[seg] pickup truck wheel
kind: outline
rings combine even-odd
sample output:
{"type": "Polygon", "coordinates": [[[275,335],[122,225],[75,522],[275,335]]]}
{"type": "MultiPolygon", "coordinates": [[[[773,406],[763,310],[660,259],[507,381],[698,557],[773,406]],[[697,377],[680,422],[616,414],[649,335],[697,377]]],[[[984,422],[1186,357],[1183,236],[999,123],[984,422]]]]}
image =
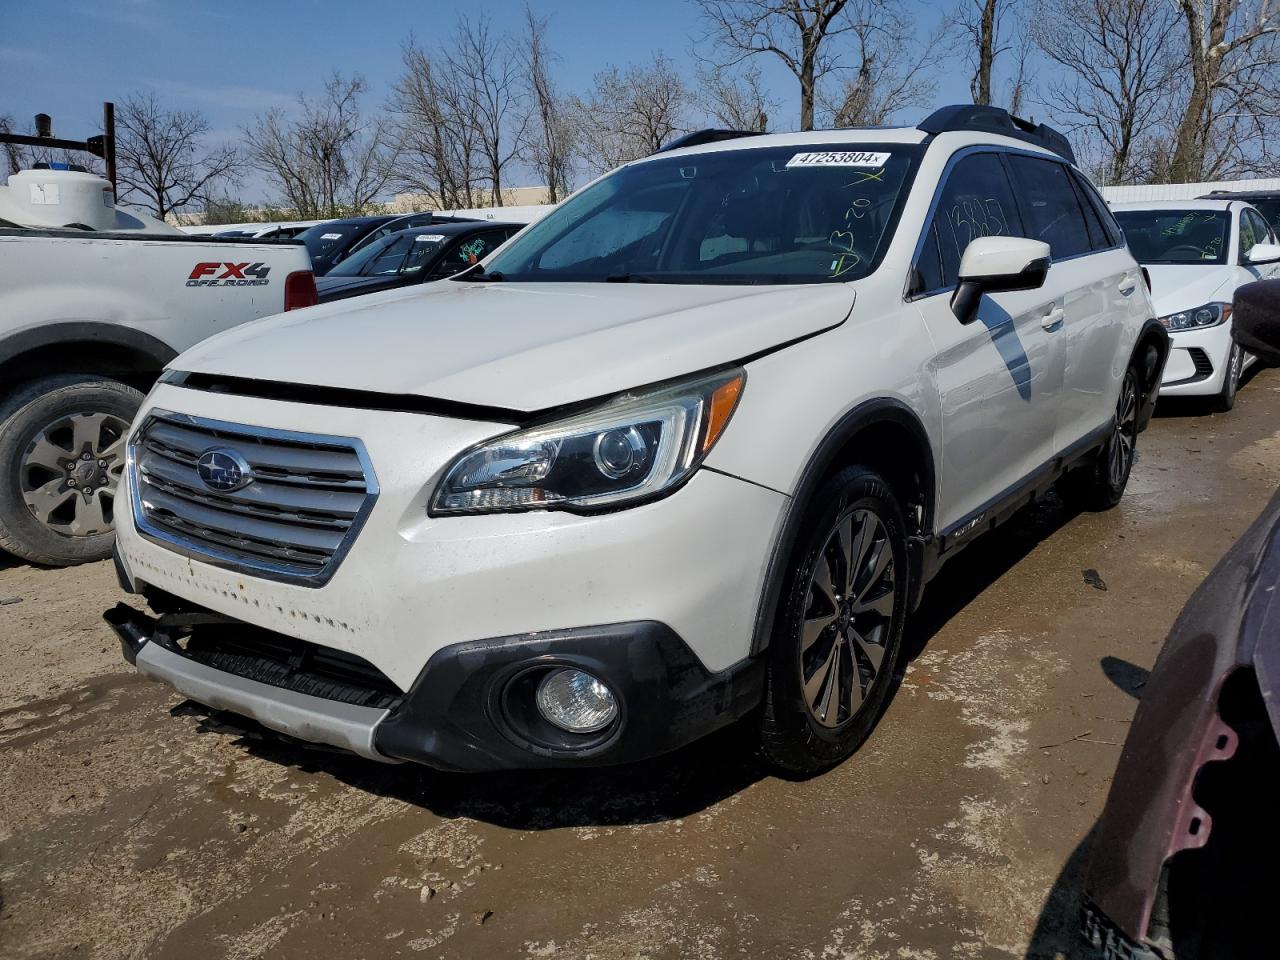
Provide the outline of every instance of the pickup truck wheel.
{"type": "Polygon", "coordinates": [[[142,401],[142,394],[123,383],[90,375],[63,375],[40,379],[22,387],[0,405],[0,547],[31,562],[60,566],[102,559],[109,556],[113,540],[113,508],[116,488],[123,470],[127,430],[142,401]]]}
{"type": "Polygon", "coordinates": [[[765,760],[785,773],[804,775],[815,773],[847,758],[862,744],[878,720],[891,684],[900,651],[909,575],[905,529],[899,504],[884,479],[872,470],[850,466],[831,479],[815,499],[801,532],[784,589],[782,610],[769,647],[765,699],[761,716],[760,743],[765,760]]]}
{"type": "Polygon", "coordinates": [[[1129,367],[1122,383],[1112,428],[1105,444],[1088,465],[1069,471],[1058,483],[1059,494],[1069,505],[1092,511],[1107,510],[1117,505],[1122,497],[1130,475],[1135,458],[1137,435],[1137,414],[1140,402],[1138,373],[1134,367],[1129,367]]]}

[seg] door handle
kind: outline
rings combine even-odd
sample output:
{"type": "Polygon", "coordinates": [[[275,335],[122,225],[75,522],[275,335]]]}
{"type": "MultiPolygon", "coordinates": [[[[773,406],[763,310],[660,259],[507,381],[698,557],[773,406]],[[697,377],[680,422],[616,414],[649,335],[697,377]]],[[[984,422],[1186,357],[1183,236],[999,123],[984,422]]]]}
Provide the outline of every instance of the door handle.
{"type": "Polygon", "coordinates": [[[1131,296],[1137,288],[1137,280],[1130,276],[1127,276],[1123,278],[1118,286],[1118,290],[1121,295],[1127,297],[1131,296]]]}
{"type": "Polygon", "coordinates": [[[1047,331],[1051,331],[1057,329],[1061,324],[1064,318],[1065,312],[1062,306],[1057,306],[1052,308],[1042,316],[1041,325],[1047,331]]]}

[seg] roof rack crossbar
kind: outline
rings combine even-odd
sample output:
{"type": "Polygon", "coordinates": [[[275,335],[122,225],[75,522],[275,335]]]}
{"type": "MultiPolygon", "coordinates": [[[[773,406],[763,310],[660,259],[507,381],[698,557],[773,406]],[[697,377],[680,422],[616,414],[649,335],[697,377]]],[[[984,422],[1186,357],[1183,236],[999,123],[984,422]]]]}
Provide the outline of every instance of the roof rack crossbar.
{"type": "Polygon", "coordinates": [[[661,153],[687,147],[691,147],[733,139],[751,137],[760,135],[759,131],[749,131],[709,128],[689,133],[675,139],[661,146],[655,153],[661,153]]]}
{"type": "Polygon", "coordinates": [[[931,134],[956,131],[974,130],[1000,134],[1044,147],[1075,163],[1075,154],[1065,135],[1050,126],[1012,115],[1004,108],[974,104],[958,104],[939,108],[917,125],[918,129],[931,134]]]}

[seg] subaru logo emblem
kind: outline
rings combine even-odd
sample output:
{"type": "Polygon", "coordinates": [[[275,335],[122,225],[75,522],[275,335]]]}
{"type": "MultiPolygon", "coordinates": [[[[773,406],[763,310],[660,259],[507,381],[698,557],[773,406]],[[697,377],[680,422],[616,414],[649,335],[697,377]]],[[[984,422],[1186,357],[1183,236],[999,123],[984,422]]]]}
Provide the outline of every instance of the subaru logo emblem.
{"type": "Polygon", "coordinates": [[[206,451],[197,459],[196,468],[197,474],[205,486],[215,491],[225,493],[233,492],[246,486],[254,479],[250,465],[239,453],[227,448],[215,448],[206,451]]]}

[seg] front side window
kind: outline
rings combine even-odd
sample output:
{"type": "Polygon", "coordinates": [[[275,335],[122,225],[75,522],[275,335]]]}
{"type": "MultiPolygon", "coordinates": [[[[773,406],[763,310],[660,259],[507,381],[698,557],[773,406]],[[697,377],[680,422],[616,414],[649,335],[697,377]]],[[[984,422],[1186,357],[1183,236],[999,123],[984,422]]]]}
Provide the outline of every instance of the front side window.
{"type": "Polygon", "coordinates": [[[585,281],[756,284],[839,282],[861,279],[875,269],[892,234],[920,152],[918,145],[841,144],[728,150],[682,157],[660,157],[626,166],[575,196],[525,231],[487,265],[487,275],[522,281],[585,281]]]}
{"type": "Polygon", "coordinates": [[[1250,250],[1260,239],[1256,232],[1254,223],[1247,215],[1248,211],[1242,210],[1239,225],[1239,245],[1240,255],[1242,259],[1248,256],[1250,250]]]}
{"type": "Polygon", "coordinates": [[[1274,243],[1274,232],[1264,218],[1255,210],[1246,210],[1244,215],[1251,220],[1254,227],[1256,243],[1274,243]]]}
{"type": "Polygon", "coordinates": [[[1027,220],[1027,237],[1049,243],[1052,260],[1060,260],[1089,252],[1092,246],[1087,224],[1066,165],[1055,161],[1020,155],[1009,155],[1009,161],[1027,220]]]}
{"type": "Polygon", "coordinates": [[[1253,204],[1267,221],[1274,232],[1280,233],[1280,198],[1275,199],[1264,199],[1253,201],[1253,204]]]}
{"type": "Polygon", "coordinates": [[[1158,210],[1120,210],[1114,215],[1124,231],[1132,254],[1140,264],[1166,264],[1222,265],[1226,263],[1231,215],[1224,211],[1162,209],[1158,210]]]}
{"type": "Polygon", "coordinates": [[[933,218],[927,229],[912,281],[912,293],[919,294],[952,288],[957,284],[960,261],[967,246],[973,239],[989,236],[1022,236],[1023,232],[1018,210],[1005,169],[998,154],[983,153],[963,157],[952,169],[941,192],[933,218]]]}

